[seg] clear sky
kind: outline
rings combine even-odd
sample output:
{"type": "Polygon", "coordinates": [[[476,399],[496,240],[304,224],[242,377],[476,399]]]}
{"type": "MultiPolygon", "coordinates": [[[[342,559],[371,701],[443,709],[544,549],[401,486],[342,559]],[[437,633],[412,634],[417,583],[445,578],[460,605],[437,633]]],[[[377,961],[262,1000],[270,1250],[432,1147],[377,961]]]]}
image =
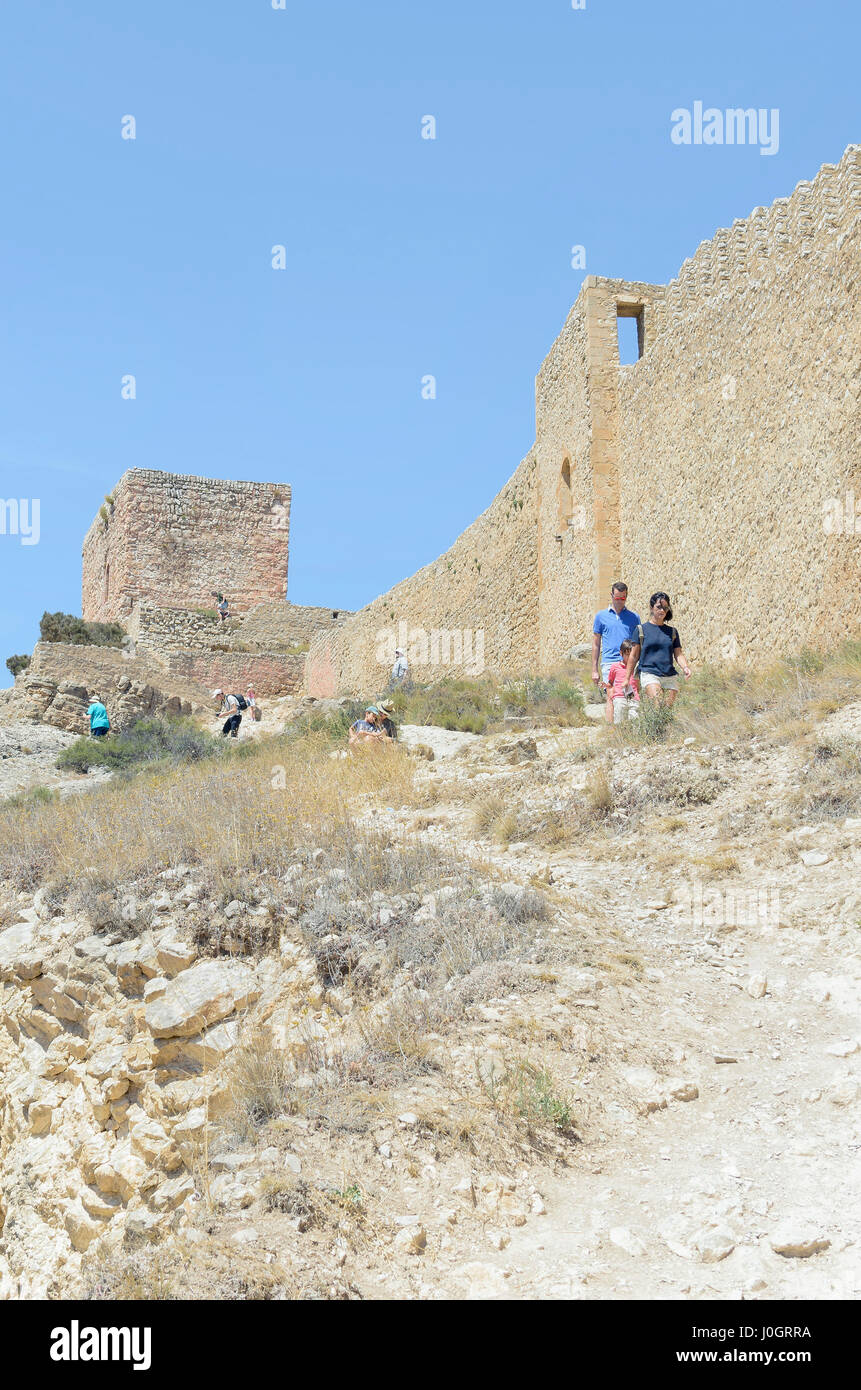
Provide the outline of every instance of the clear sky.
{"type": "Polygon", "coordinates": [[[0,682],[6,655],[32,650],[43,609],[80,612],[80,543],[105,494],[128,466],[293,484],[289,598],[355,609],[435,557],[486,507],[533,442],[533,378],[588,272],[664,283],[717,228],[789,192],[861,136],[858,66],[861,8],[850,0],[728,0],[701,6],[686,0],[590,0],[578,11],[566,0],[283,0],[283,10],[268,0],[5,0],[0,35],[0,149],[2,296],[0,343],[0,497],[40,499],[39,544],[0,533],[0,682]],[[677,144],[671,138],[671,112],[695,103],[779,110],[779,147],[677,144]],[[286,246],[286,269],[272,269],[272,246],[286,246]],[[436,377],[436,399],[421,398],[424,376],[436,377]],[[436,140],[422,139],[423,117],[436,118],[436,140]],[[135,375],[136,399],[121,398],[125,375],[135,375]],[[123,117],[135,117],[135,139],[122,139],[123,117]],[[573,245],[585,247],[585,266],[571,267],[573,245]]]}

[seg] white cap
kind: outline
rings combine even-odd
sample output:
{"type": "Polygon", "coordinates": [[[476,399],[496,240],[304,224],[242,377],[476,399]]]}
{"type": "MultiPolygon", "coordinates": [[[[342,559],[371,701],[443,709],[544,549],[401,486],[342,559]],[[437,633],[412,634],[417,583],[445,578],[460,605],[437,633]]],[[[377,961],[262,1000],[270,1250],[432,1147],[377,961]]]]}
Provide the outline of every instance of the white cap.
{"type": "Polygon", "coordinates": [[[212,692],[212,699],[223,695],[223,689],[217,689],[212,692]]]}

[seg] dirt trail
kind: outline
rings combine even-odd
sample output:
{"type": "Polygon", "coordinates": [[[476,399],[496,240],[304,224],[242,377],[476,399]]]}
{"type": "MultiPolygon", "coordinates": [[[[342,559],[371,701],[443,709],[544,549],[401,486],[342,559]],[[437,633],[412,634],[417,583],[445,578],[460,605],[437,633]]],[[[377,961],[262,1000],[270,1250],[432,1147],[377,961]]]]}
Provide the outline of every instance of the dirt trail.
{"type": "Polygon", "coordinates": [[[698,942],[666,929],[632,934],[664,976],[640,1003],[628,998],[626,1005],[645,1038],[666,1039],[677,1060],[675,1071],[698,1086],[699,1098],[628,1119],[611,1111],[603,1138],[594,1136],[578,1169],[546,1186],[547,1223],[514,1231],[507,1251],[512,1295],[521,1297],[640,1298],[852,1298],[861,1292],[857,1100],[858,1054],[843,1059],[828,1052],[853,1040],[858,1027],[858,958],[851,969],[818,941],[785,931],[742,945],[736,938],[710,953],[698,942]],[[787,1221],[786,1239],[831,1241],[828,1249],[806,1258],[778,1255],[770,1244],[787,1221]],[[742,985],[752,973],[768,979],[768,993],[754,1000],[742,985]],[[736,1062],[716,1063],[716,1055],[735,1056],[736,1062]]]}
{"type": "MultiPolygon", "coordinates": [[[[754,832],[737,840],[740,872],[715,889],[706,876],[704,914],[677,898],[691,871],[625,863],[624,844],[616,863],[597,863],[587,854],[539,853],[527,842],[496,850],[466,845],[524,881],[551,868],[554,895],[563,912],[598,903],[617,935],[611,947],[617,959],[630,952],[642,965],[640,975],[600,986],[594,1003],[595,1057],[571,1090],[585,1135],[570,1169],[543,1182],[547,1215],[512,1231],[509,1246],[486,1260],[472,1295],[516,1298],[841,1299],[861,1295],[861,1224],[858,1099],[861,1094],[861,960],[858,938],[861,819],[780,832],[770,863],[754,832]],[[742,926],[727,925],[727,896],[741,903],[742,926]]],[[[797,752],[771,749],[746,760],[716,803],[687,820],[684,848],[694,855],[714,847],[719,822],[741,821],[749,808],[778,804],[798,775],[797,752]]],[[[858,735],[861,712],[856,704],[833,718],[836,732],[858,735]]],[[[453,810],[451,820],[467,826],[469,813],[453,810]]],[[[578,778],[562,761],[557,779],[578,778]]]]}

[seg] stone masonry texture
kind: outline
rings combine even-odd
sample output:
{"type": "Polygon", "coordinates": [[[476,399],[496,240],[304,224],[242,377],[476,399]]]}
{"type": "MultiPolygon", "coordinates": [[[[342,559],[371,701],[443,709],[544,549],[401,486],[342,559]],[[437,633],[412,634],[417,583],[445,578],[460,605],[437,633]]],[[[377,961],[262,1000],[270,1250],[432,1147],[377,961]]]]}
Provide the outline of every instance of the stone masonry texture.
{"type": "Polygon", "coordinates": [[[291,488],[285,484],[223,481],[135,468],[126,472],[90,527],[83,545],[82,611],[85,620],[127,620],[137,599],[146,598],[164,607],[213,609],[213,590],[225,593],[234,612],[241,613],[268,599],[286,599],[291,488]]]}
{"type": "Polygon", "coordinates": [[[413,676],[420,681],[476,671],[475,633],[483,633],[483,666],[500,674],[553,670],[576,643],[589,640],[594,612],[608,603],[611,582],[619,577],[629,584],[629,605],[645,616],[651,591],[666,589],[689,657],[715,662],[767,660],[802,646],[822,649],[858,632],[861,563],[861,146],[849,146],[838,165],[825,164],[814,179],[704,242],[667,287],[589,275],[536,380],[536,443],[494,502],[445,554],[334,628],[313,633],[305,671],[310,695],[371,694],[385,686],[394,640],[405,637],[413,676]],[[636,317],[641,356],[634,365],[620,366],[616,320],[636,317]],[[467,659],[466,630],[474,640],[467,659]]]}

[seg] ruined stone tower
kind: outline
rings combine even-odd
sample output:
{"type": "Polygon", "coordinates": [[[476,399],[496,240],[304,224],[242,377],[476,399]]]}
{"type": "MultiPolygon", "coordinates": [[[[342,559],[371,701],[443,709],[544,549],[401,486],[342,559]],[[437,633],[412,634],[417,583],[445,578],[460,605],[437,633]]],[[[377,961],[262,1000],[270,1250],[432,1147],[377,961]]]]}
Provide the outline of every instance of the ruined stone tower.
{"type": "Polygon", "coordinates": [[[125,620],[140,599],[171,609],[213,608],[213,590],[224,592],[233,612],[241,614],[265,600],[286,599],[291,490],[286,484],[226,481],[136,468],[126,471],[87,532],[83,547],[82,614],[89,621],[125,620]]]}

